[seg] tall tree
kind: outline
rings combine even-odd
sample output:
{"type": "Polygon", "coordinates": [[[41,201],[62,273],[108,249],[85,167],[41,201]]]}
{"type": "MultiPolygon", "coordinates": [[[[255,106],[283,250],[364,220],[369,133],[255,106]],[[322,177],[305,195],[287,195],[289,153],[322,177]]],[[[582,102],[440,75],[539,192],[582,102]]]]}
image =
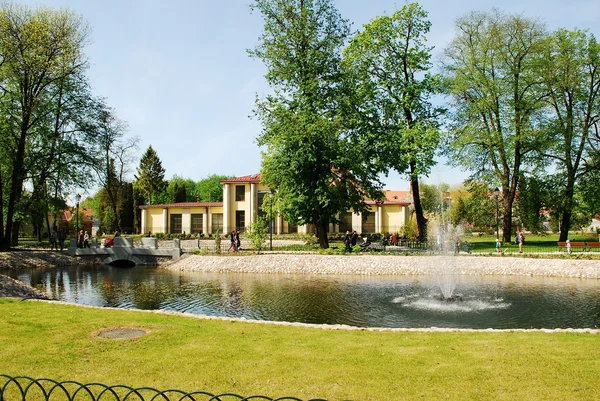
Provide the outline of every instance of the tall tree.
{"type": "Polygon", "coordinates": [[[512,225],[512,211],[521,170],[544,144],[539,127],[539,117],[545,105],[546,93],[541,85],[536,63],[542,53],[546,34],[544,26],[537,21],[514,15],[506,15],[497,10],[487,13],[472,13],[456,22],[457,35],[445,51],[445,69],[450,81],[450,91],[455,103],[455,112],[449,136],[449,154],[456,164],[465,166],[472,171],[474,177],[492,183],[499,183],[502,191],[503,241],[510,242],[512,225]]]}
{"type": "Polygon", "coordinates": [[[10,105],[9,130],[2,133],[8,136],[6,142],[11,149],[9,153],[10,175],[4,182],[10,183],[6,205],[6,222],[3,235],[0,239],[0,249],[8,250],[17,237],[13,223],[23,191],[23,186],[27,178],[26,159],[31,156],[29,147],[33,142],[31,136],[41,115],[38,110],[46,93],[60,81],[84,70],[87,64],[82,49],[87,36],[87,29],[81,18],[66,10],[57,11],[46,8],[39,8],[34,11],[26,7],[10,3],[3,3],[0,7],[0,57],[2,65],[0,69],[0,91],[3,97],[10,105]]]}
{"type": "Polygon", "coordinates": [[[600,46],[592,34],[580,30],[570,31],[562,29],[553,33],[547,40],[540,66],[541,76],[548,95],[547,99],[552,111],[548,127],[549,136],[547,142],[553,145],[542,153],[551,158],[554,166],[561,174],[564,188],[562,196],[555,200],[560,203],[554,205],[554,209],[562,210],[559,241],[566,241],[571,227],[571,220],[574,209],[575,188],[578,180],[587,170],[583,168],[586,155],[589,155],[590,135],[594,135],[594,130],[600,120],[600,46]]]}
{"type": "Polygon", "coordinates": [[[435,164],[434,156],[440,138],[438,117],[444,110],[432,106],[430,99],[434,95],[442,91],[440,76],[431,74],[431,49],[425,43],[431,24],[427,19],[427,12],[416,3],[408,3],[391,16],[377,17],[365,26],[363,30],[354,36],[344,53],[344,65],[351,71],[356,83],[351,91],[350,108],[359,118],[354,119],[361,143],[366,137],[368,148],[374,152],[372,156],[386,174],[390,168],[409,175],[419,240],[427,241],[427,222],[421,202],[419,177],[428,175],[431,167],[435,164]]]}
{"type": "Polygon", "coordinates": [[[260,12],[264,19],[264,30],[258,46],[248,53],[264,62],[267,68],[266,78],[274,93],[257,102],[256,114],[263,124],[263,130],[256,141],[264,148],[261,179],[271,190],[278,208],[286,219],[295,224],[312,224],[316,226],[320,247],[329,247],[327,235],[329,223],[335,222],[338,213],[351,209],[357,211],[366,210],[365,197],[381,197],[381,186],[376,171],[351,144],[338,113],[343,79],[340,68],[341,50],[349,36],[350,30],[348,21],[342,18],[331,0],[256,0],[251,8],[260,12]]]}
{"type": "Polygon", "coordinates": [[[137,182],[137,187],[144,195],[148,201],[148,204],[152,204],[152,198],[166,187],[167,183],[164,179],[165,170],[162,166],[162,162],[153,148],[150,145],[141,158],[140,163],[137,169],[137,173],[135,177],[137,182]]]}

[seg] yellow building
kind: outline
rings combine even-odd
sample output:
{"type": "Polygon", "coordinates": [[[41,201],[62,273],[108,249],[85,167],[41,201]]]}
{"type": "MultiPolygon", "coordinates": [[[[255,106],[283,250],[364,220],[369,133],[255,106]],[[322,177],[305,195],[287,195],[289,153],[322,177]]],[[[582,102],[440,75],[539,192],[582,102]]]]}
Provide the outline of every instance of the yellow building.
{"type": "MultiPolygon", "coordinates": [[[[236,230],[243,232],[257,217],[265,214],[261,207],[265,198],[269,196],[269,189],[260,183],[260,173],[221,181],[223,188],[223,202],[186,202],[140,206],[142,232],[180,234],[178,233],[203,234],[227,233],[236,230]]],[[[408,191],[385,191],[386,199],[380,202],[370,201],[365,202],[371,207],[371,212],[363,215],[349,211],[338,216],[340,223],[329,227],[329,232],[342,232],[355,230],[360,233],[389,233],[398,232],[408,219],[412,196],[408,191]]],[[[312,226],[294,226],[279,216],[272,221],[273,232],[277,234],[302,233],[309,233],[314,231],[312,226]]]]}

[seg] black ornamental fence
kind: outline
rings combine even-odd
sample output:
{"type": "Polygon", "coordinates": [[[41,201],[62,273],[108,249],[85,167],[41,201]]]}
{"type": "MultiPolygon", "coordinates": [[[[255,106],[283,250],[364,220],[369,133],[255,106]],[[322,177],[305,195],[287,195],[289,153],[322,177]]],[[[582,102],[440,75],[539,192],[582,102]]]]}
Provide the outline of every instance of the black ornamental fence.
{"type": "MultiPolygon", "coordinates": [[[[0,373],[0,401],[30,401],[35,400],[58,401],[244,401],[248,400],[289,401],[304,401],[298,398],[289,396],[274,398],[261,395],[243,396],[231,393],[215,394],[203,391],[188,392],[174,389],[160,390],[149,387],[134,388],[126,385],[107,385],[95,382],[86,384],[75,381],[58,381],[47,378],[41,378],[37,379],[25,376],[11,376],[0,373]]],[[[312,399],[307,401],[327,401],[322,399],[312,399]]]]}

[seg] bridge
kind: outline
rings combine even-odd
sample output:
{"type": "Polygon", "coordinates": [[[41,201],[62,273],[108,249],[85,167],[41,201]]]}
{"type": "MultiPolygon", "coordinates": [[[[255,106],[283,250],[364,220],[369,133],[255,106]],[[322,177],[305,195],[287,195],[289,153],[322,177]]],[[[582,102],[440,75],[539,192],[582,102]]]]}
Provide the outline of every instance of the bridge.
{"type": "Polygon", "coordinates": [[[156,265],[159,258],[167,258],[178,259],[182,254],[182,250],[178,239],[173,240],[173,248],[158,248],[158,243],[156,238],[142,238],[141,246],[134,246],[133,242],[133,238],[119,237],[114,237],[114,246],[110,247],[99,246],[96,238],[92,238],[92,243],[90,248],[78,248],[75,239],[71,239],[68,250],[68,254],[72,256],[95,258],[101,258],[103,263],[109,265],[126,265],[130,266],[141,265],[156,265]]]}

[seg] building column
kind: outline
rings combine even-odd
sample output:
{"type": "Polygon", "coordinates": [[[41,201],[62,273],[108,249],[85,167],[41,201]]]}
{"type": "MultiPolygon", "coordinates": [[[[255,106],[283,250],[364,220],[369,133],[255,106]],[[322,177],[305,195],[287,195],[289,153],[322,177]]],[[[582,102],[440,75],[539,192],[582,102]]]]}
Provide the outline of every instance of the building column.
{"type": "Polygon", "coordinates": [[[256,204],[257,204],[257,193],[256,184],[251,182],[250,187],[250,191],[249,214],[248,219],[246,222],[246,227],[250,224],[254,223],[258,212],[256,204]]]}
{"type": "Polygon", "coordinates": [[[168,234],[168,210],[167,208],[163,208],[163,214],[162,231],[163,233],[168,234]]]}
{"type": "Polygon", "coordinates": [[[377,233],[381,233],[382,231],[382,209],[380,205],[377,205],[377,208],[375,218],[375,232],[377,233]]]}
{"type": "Polygon", "coordinates": [[[283,222],[283,221],[282,217],[278,214],[276,217],[276,232],[278,235],[282,234],[283,222]]]}
{"type": "Polygon", "coordinates": [[[204,235],[206,235],[210,234],[209,229],[208,221],[209,217],[208,207],[206,207],[203,216],[203,224],[202,231],[204,235]]]}
{"type": "Polygon", "coordinates": [[[223,187],[223,234],[231,232],[233,230],[232,226],[233,226],[230,222],[231,207],[230,206],[230,192],[231,184],[226,183],[223,187]]]}
{"type": "Polygon", "coordinates": [[[146,216],[147,210],[145,209],[141,209],[141,234],[143,234],[147,233],[146,222],[146,216]]]}
{"type": "Polygon", "coordinates": [[[190,209],[183,209],[182,212],[182,232],[186,232],[184,233],[189,234],[191,233],[191,216],[190,209]]]}
{"type": "Polygon", "coordinates": [[[353,213],[352,216],[352,228],[358,233],[362,233],[362,213],[358,213],[358,214],[353,213]]]}

